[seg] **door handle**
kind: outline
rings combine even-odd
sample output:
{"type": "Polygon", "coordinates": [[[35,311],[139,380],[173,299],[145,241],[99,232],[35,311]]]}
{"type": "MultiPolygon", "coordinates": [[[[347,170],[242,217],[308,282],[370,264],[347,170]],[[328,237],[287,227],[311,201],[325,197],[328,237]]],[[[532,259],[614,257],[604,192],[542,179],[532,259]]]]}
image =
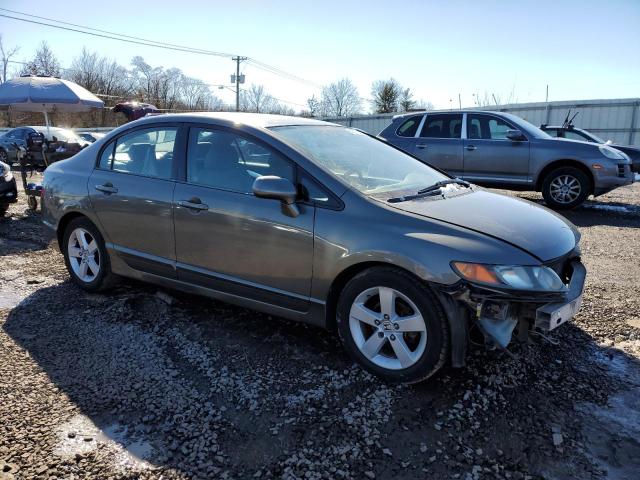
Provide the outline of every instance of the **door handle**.
{"type": "Polygon", "coordinates": [[[113,185],[109,182],[102,185],[97,185],[96,184],[95,189],[102,192],[106,194],[110,194],[117,193],[118,189],[114,187],[113,186],[113,185]]]}
{"type": "Polygon", "coordinates": [[[468,145],[464,148],[469,151],[473,151],[477,149],[477,147],[473,145],[468,145]]]}
{"type": "Polygon", "coordinates": [[[426,144],[418,144],[417,143],[416,148],[420,149],[424,149],[428,148],[428,145],[426,144]]]}
{"type": "Polygon", "coordinates": [[[193,210],[201,211],[209,209],[209,206],[203,203],[197,198],[191,198],[193,199],[179,201],[178,204],[179,206],[193,210]]]}

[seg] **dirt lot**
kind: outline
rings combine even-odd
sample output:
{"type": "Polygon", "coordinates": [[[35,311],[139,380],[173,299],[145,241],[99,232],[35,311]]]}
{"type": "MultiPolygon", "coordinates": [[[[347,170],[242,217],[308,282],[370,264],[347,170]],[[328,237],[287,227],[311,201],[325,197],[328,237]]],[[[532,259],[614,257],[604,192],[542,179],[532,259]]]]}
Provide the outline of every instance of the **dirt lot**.
{"type": "MultiPolygon", "coordinates": [[[[430,382],[409,386],[388,386],[355,367],[329,333],[233,306],[130,282],[105,295],[87,295],[71,284],[56,246],[43,243],[38,214],[28,212],[23,198],[0,223],[0,479],[30,478],[409,478],[512,479],[543,478],[639,478],[640,451],[640,184],[615,191],[567,215],[583,232],[583,254],[589,273],[583,308],[574,323],[563,326],[546,344],[512,348],[513,356],[474,347],[466,369],[446,369],[430,382]]],[[[539,194],[520,195],[539,202],[539,194]]]]}

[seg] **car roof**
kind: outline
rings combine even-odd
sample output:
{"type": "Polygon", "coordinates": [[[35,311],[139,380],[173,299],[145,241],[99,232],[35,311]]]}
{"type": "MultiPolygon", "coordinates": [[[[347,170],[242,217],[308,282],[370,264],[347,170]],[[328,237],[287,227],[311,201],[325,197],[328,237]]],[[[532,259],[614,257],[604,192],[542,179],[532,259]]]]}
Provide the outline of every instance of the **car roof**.
{"type": "Polygon", "coordinates": [[[195,113],[186,113],[166,114],[147,116],[135,121],[136,124],[163,122],[201,122],[208,119],[217,120],[259,128],[266,128],[280,126],[305,125],[338,125],[314,119],[301,117],[280,115],[238,112],[197,112],[195,113]]]}
{"type": "Polygon", "coordinates": [[[471,113],[484,114],[506,115],[506,116],[513,115],[508,112],[487,110],[471,109],[446,109],[442,110],[428,110],[409,112],[404,113],[393,116],[394,121],[395,119],[408,117],[416,115],[431,114],[454,113],[471,113]]]}

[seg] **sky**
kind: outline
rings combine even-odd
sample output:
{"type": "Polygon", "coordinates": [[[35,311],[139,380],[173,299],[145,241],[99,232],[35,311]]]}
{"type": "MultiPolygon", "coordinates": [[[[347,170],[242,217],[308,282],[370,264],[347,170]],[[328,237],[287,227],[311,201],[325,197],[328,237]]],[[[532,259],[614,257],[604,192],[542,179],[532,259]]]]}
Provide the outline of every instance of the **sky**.
{"type": "MultiPolygon", "coordinates": [[[[178,2],[155,0],[94,2],[61,0],[51,9],[52,1],[0,0],[0,7],[127,35],[250,57],[322,86],[346,76],[354,82],[364,100],[370,98],[372,81],[393,77],[414,92],[414,98],[432,102],[436,108],[458,107],[459,95],[463,107],[475,105],[474,94],[527,102],[545,101],[547,84],[550,101],[640,97],[640,0],[441,1],[284,1],[207,1],[185,0],[178,2]]],[[[27,60],[45,39],[66,68],[85,46],[128,67],[133,56],[142,56],[151,66],[178,67],[186,74],[212,84],[229,84],[236,65],[231,59],[170,51],[69,32],[0,17],[0,29],[5,47],[20,46],[17,60],[27,60]]],[[[320,89],[310,84],[283,78],[246,64],[241,67],[248,83],[262,84],[268,92],[296,110],[302,109],[311,95],[319,96],[320,89]]],[[[233,92],[214,88],[214,93],[228,103],[234,102],[233,92]]]]}

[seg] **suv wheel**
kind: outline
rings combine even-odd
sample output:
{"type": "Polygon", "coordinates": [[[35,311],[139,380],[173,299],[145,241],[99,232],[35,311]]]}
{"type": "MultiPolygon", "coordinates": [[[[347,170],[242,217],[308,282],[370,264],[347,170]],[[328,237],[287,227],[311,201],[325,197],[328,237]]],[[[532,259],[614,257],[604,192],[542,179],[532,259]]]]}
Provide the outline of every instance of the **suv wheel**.
{"type": "Polygon", "coordinates": [[[552,171],[544,178],[542,189],[542,193],[546,204],[553,209],[571,209],[576,207],[583,203],[589,195],[590,187],[590,183],[586,174],[577,168],[569,167],[562,167],[552,171]]]}
{"type": "Polygon", "coordinates": [[[362,272],[349,281],[340,296],[337,312],[337,325],[340,338],[347,352],[368,371],[392,383],[411,383],[423,380],[434,374],[445,362],[449,342],[448,323],[442,308],[428,286],[406,272],[390,267],[375,267],[362,272]]]}
{"type": "Polygon", "coordinates": [[[0,148],[0,162],[9,164],[7,151],[2,148],[0,148]]]}
{"type": "Polygon", "coordinates": [[[0,217],[3,217],[6,213],[9,207],[9,204],[7,203],[0,203],[0,217]]]}
{"type": "Polygon", "coordinates": [[[66,266],[73,282],[85,290],[91,292],[103,290],[111,286],[115,281],[115,276],[111,273],[109,257],[105,247],[103,238],[95,226],[87,218],[78,218],[71,221],[65,231],[63,239],[63,252],[66,266]]]}

